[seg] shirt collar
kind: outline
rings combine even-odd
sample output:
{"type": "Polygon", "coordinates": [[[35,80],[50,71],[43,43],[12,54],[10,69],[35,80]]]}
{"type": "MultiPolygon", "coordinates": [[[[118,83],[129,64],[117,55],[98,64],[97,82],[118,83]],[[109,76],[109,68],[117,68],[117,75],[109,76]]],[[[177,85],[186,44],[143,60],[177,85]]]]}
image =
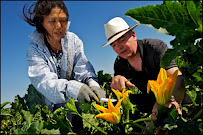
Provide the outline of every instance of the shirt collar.
{"type": "Polygon", "coordinates": [[[137,40],[137,44],[138,48],[137,46],[139,53],[140,51],[141,60],[143,57],[143,44],[142,40],[137,40]]]}
{"type": "MultiPolygon", "coordinates": [[[[42,52],[46,47],[46,45],[44,41],[44,35],[41,33],[40,33],[36,30],[30,34],[29,37],[32,41],[33,39],[33,43],[34,41],[38,46],[40,50],[41,48],[42,52]]],[[[62,47],[63,49],[64,38],[60,39],[62,40],[62,47]]],[[[65,37],[67,36],[66,34],[65,37]]]]}
{"type": "Polygon", "coordinates": [[[40,33],[36,30],[30,34],[29,37],[30,39],[38,45],[39,49],[43,50],[45,47],[46,46],[44,42],[44,37],[42,33],[40,33]]]}

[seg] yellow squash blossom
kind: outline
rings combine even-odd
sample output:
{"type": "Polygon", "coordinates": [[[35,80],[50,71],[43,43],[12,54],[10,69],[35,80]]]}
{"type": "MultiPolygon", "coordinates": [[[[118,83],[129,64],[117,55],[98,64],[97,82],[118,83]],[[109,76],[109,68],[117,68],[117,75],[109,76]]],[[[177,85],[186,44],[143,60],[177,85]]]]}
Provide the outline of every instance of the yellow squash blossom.
{"type": "Polygon", "coordinates": [[[172,94],[174,89],[177,77],[178,71],[177,69],[173,74],[173,75],[168,74],[165,69],[161,68],[156,81],[154,80],[149,80],[148,82],[147,89],[147,93],[149,93],[150,89],[152,90],[155,96],[158,103],[158,104],[163,105],[170,101],[171,99],[172,94]]]}
{"type": "Polygon", "coordinates": [[[124,88],[122,91],[122,93],[118,90],[112,89],[113,93],[114,92],[118,99],[124,98],[123,99],[124,101],[124,103],[129,95],[128,94],[133,92],[129,90],[127,92],[124,88]]]}
{"type": "Polygon", "coordinates": [[[116,105],[115,108],[110,99],[111,96],[109,96],[108,105],[108,109],[103,107],[104,106],[101,106],[97,104],[95,104],[95,107],[99,110],[103,112],[104,113],[101,113],[95,116],[95,118],[101,118],[106,120],[114,124],[118,124],[120,121],[121,116],[120,113],[120,106],[123,99],[120,99],[116,105]]]}

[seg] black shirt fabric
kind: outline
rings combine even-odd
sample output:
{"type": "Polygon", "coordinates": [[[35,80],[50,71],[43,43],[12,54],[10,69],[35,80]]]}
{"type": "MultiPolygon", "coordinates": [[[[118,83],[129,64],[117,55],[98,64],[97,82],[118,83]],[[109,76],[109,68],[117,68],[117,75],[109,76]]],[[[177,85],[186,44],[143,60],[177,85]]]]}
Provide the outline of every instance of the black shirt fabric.
{"type": "MultiPolygon", "coordinates": [[[[129,64],[128,60],[122,58],[118,56],[117,57],[114,64],[114,75],[121,75],[130,80],[130,82],[134,84],[141,92],[142,90],[142,94],[131,94],[130,96],[130,100],[133,104],[137,104],[138,109],[143,112],[147,112],[151,111],[156,100],[154,95],[152,91],[150,91],[149,95],[147,92],[147,86],[148,80],[156,80],[160,69],[160,60],[164,54],[168,47],[167,46],[163,41],[156,39],[145,39],[141,40],[137,40],[138,50],[140,53],[141,58],[142,62],[142,71],[138,72],[129,64]]],[[[166,70],[177,66],[174,60],[173,59],[169,66],[165,68],[166,70]]]]}

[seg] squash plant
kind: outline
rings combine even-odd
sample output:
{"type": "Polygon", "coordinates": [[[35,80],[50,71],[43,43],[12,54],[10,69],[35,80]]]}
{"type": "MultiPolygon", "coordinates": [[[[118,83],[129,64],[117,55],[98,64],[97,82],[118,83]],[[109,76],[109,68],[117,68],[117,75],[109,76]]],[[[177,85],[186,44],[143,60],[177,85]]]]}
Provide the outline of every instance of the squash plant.
{"type": "MultiPolygon", "coordinates": [[[[79,105],[82,110],[82,115],[79,114],[76,109],[72,98],[66,105],[66,108],[60,108],[52,112],[44,105],[38,105],[35,98],[36,94],[35,88],[30,84],[27,90],[28,92],[22,99],[18,94],[12,103],[8,102],[1,104],[1,133],[4,134],[76,134],[74,133],[83,134],[155,134],[155,127],[159,126],[165,133],[172,134],[198,134],[202,133],[202,81],[203,83],[202,76],[202,2],[196,0],[194,1],[166,1],[162,4],[154,5],[156,6],[150,5],[129,10],[124,14],[130,17],[139,23],[153,27],[159,32],[175,36],[175,40],[171,41],[172,48],[168,49],[162,59],[161,64],[166,67],[172,59],[175,59],[179,68],[182,72],[186,83],[187,93],[192,98],[192,103],[188,104],[183,104],[182,110],[184,115],[177,120],[177,111],[173,108],[167,108],[163,106],[159,106],[157,120],[153,121],[149,118],[149,114],[139,113],[142,114],[142,119],[132,120],[127,117],[129,112],[137,112],[136,105],[131,104],[128,99],[128,104],[121,103],[124,109],[120,112],[122,115],[118,124],[113,124],[101,119],[95,119],[95,116],[100,113],[95,106],[95,102],[91,103],[86,103],[79,105]],[[83,118],[84,125],[82,130],[78,131],[72,131],[72,125],[65,115],[68,113],[73,113],[83,118]],[[147,127],[142,126],[142,122],[149,122],[147,127]],[[4,108],[6,104],[10,104],[11,108],[4,108]]],[[[100,86],[106,91],[108,97],[116,98],[117,95],[114,95],[110,89],[111,78],[111,74],[103,74],[103,71],[98,71],[98,78],[100,86]]],[[[102,107],[109,108],[105,102],[102,107]]],[[[139,90],[131,90],[135,93],[139,93],[139,90]]]]}

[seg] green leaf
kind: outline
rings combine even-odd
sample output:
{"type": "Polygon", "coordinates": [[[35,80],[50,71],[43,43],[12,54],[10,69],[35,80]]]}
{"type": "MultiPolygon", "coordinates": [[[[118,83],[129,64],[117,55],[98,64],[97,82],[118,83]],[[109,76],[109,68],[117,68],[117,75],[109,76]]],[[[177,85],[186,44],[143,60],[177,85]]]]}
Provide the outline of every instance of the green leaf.
{"type": "Polygon", "coordinates": [[[179,2],[165,1],[164,4],[151,5],[140,7],[128,10],[125,14],[125,15],[130,17],[134,19],[137,23],[139,23],[155,28],[157,31],[162,33],[171,35],[177,37],[170,43],[173,47],[173,51],[168,51],[164,54],[168,56],[163,56],[161,63],[162,66],[165,67],[169,65],[172,59],[179,55],[190,46],[191,43],[195,43],[193,41],[198,38],[202,38],[201,37],[202,30],[201,32],[199,28],[201,28],[203,24],[199,21],[200,19],[200,3],[198,2],[194,3],[194,2],[181,3],[179,2]],[[194,12],[193,10],[194,7],[194,12]]]}
{"type": "Polygon", "coordinates": [[[177,110],[173,107],[172,112],[171,110],[170,115],[173,119],[174,120],[176,120],[178,116],[178,114],[177,110]]]}
{"type": "Polygon", "coordinates": [[[13,133],[14,134],[31,134],[27,131],[26,131],[19,129],[15,129],[13,133]]]}
{"type": "Polygon", "coordinates": [[[28,94],[25,95],[25,98],[27,102],[27,104],[31,113],[34,113],[35,109],[35,107],[38,103],[39,98],[38,100],[37,95],[37,93],[39,97],[40,96],[42,95],[38,94],[38,92],[32,84],[29,85],[27,90],[28,94]]]}
{"type": "Polygon", "coordinates": [[[46,129],[42,129],[41,132],[41,134],[60,134],[60,133],[59,129],[52,129],[50,130],[46,129]]]}
{"type": "Polygon", "coordinates": [[[5,103],[1,104],[1,108],[2,110],[4,106],[7,106],[5,105],[12,103],[10,102],[3,102],[5,103]]]}
{"type": "Polygon", "coordinates": [[[192,76],[196,78],[197,82],[198,82],[202,81],[202,77],[200,73],[196,72],[192,75],[192,76]]]}
{"type": "Polygon", "coordinates": [[[39,134],[41,130],[43,127],[43,122],[39,121],[35,121],[37,122],[33,122],[30,126],[30,127],[27,131],[31,134],[39,134]]]}
{"type": "MultiPolygon", "coordinates": [[[[169,134],[200,134],[200,131],[197,123],[193,121],[188,120],[187,122],[186,120],[186,122],[181,119],[178,119],[176,123],[177,127],[178,128],[173,128],[173,129],[168,131],[169,134]]],[[[173,124],[172,126],[174,126],[173,124]]]]}
{"type": "Polygon", "coordinates": [[[86,113],[90,111],[91,105],[90,103],[80,103],[80,105],[79,106],[83,113],[86,113]]]}
{"type": "Polygon", "coordinates": [[[110,74],[103,74],[103,70],[101,70],[97,72],[98,76],[97,74],[98,78],[98,81],[100,85],[103,85],[104,82],[111,82],[112,77],[111,76],[110,74]]]}
{"type": "Polygon", "coordinates": [[[193,21],[195,22],[197,28],[198,27],[200,26],[198,25],[202,25],[202,21],[200,17],[200,8],[202,8],[198,6],[200,6],[200,2],[196,1],[197,2],[191,1],[186,1],[187,5],[187,9],[190,16],[193,21]]]}
{"type": "Polygon", "coordinates": [[[157,30],[161,28],[161,27],[165,29],[169,34],[174,36],[174,35],[178,36],[180,34],[184,31],[186,31],[188,34],[188,31],[194,31],[196,24],[194,27],[194,23],[193,21],[188,19],[189,17],[189,13],[188,15],[187,11],[180,3],[176,2],[170,2],[165,5],[163,4],[161,5],[157,4],[156,6],[152,5],[145,6],[140,8],[140,7],[128,10],[125,14],[127,16],[131,17],[137,21],[138,22],[145,25],[150,25],[157,30]]]}
{"type": "Polygon", "coordinates": [[[76,108],[74,99],[73,97],[70,101],[65,104],[66,109],[68,112],[69,113],[78,114],[77,108],[76,108]]]}
{"type": "Polygon", "coordinates": [[[28,111],[22,110],[21,111],[24,117],[27,122],[31,123],[31,122],[33,118],[32,114],[28,111]]]}
{"type": "Polygon", "coordinates": [[[70,132],[73,133],[71,129],[71,124],[69,120],[68,121],[66,114],[67,116],[67,111],[65,111],[65,109],[61,107],[62,108],[60,108],[55,111],[54,111],[52,119],[51,118],[48,122],[48,126],[47,124],[46,128],[51,129],[58,129],[60,130],[60,134],[66,134],[70,132]],[[59,113],[55,112],[58,110],[59,113]]]}
{"type": "Polygon", "coordinates": [[[14,116],[9,113],[11,112],[6,112],[3,110],[1,110],[1,114],[0,115],[3,116],[14,116]]]}
{"type": "Polygon", "coordinates": [[[175,108],[174,107],[168,108],[162,105],[159,105],[157,108],[158,112],[156,121],[154,122],[156,126],[164,126],[164,124],[169,123],[175,123],[176,119],[177,120],[178,113],[175,109],[174,111],[175,108]]]}
{"type": "Polygon", "coordinates": [[[197,97],[197,94],[195,90],[192,90],[188,91],[187,89],[186,94],[188,94],[189,95],[194,105],[197,106],[196,102],[195,101],[197,97]]]}

